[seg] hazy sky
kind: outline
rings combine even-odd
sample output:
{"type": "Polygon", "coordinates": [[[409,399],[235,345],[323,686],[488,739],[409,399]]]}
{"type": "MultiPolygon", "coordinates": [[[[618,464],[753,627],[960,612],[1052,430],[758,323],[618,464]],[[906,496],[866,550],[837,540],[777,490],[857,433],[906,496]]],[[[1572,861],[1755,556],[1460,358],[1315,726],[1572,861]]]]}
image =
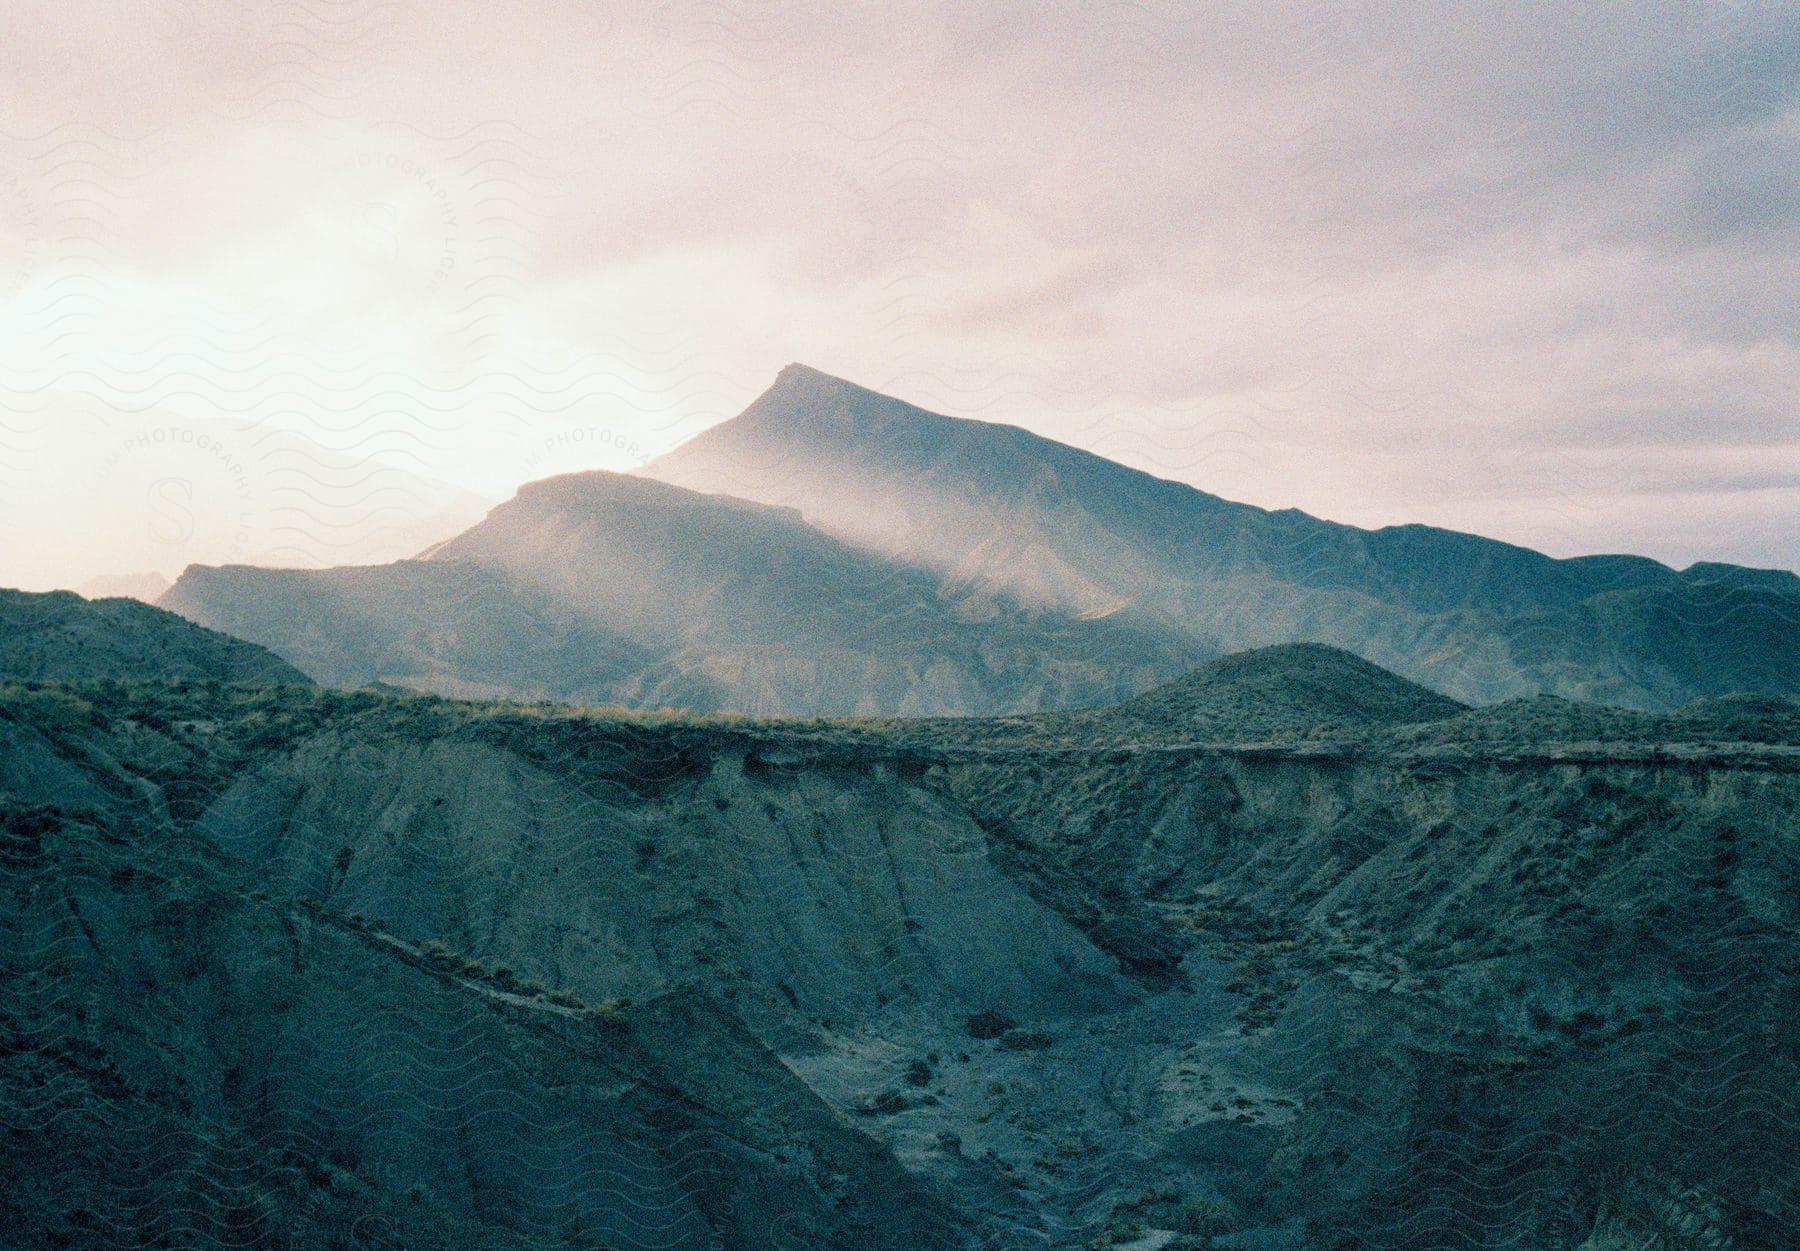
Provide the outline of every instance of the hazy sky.
{"type": "Polygon", "coordinates": [[[582,467],[628,468],[738,410],[794,359],[953,414],[1009,421],[1230,497],[1370,526],[1424,520],[1566,553],[1635,550],[1666,559],[1800,565],[1800,5],[1750,0],[1627,5],[807,4],[484,4],[382,0],[8,0],[0,17],[0,583],[39,588],[197,561],[355,562],[407,555],[530,478],[582,467]]]}

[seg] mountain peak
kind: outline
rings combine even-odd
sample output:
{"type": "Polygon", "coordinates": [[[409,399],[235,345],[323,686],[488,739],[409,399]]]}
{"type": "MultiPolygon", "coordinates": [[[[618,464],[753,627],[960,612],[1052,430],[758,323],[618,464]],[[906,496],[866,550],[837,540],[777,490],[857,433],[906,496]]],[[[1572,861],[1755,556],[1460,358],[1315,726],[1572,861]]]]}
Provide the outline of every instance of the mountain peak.
{"type": "Polygon", "coordinates": [[[834,383],[840,385],[853,385],[846,380],[830,374],[801,362],[791,362],[779,370],[776,382],[816,381],[834,383]]]}
{"type": "MultiPolygon", "coordinates": [[[[880,393],[844,378],[799,362],[791,362],[780,370],[770,390],[801,389],[824,391],[845,391],[859,394],[876,395],[880,393]]],[[[891,397],[881,396],[892,401],[891,397]]]]}
{"type": "Polygon", "coordinates": [[[1036,438],[1019,429],[938,414],[893,396],[797,362],[783,368],[770,386],[735,417],[713,426],[636,473],[699,490],[718,491],[804,510],[819,497],[809,477],[824,472],[828,491],[842,485],[841,474],[879,463],[922,465],[969,455],[992,461],[991,451],[1018,438],[1036,438]],[[804,464],[812,467],[806,475],[795,472],[804,464]],[[778,489],[785,478],[792,491],[778,489]]]}
{"type": "Polygon", "coordinates": [[[799,362],[784,366],[771,385],[734,420],[725,424],[733,428],[768,426],[791,430],[796,426],[822,429],[847,423],[861,425],[881,417],[909,411],[922,416],[928,415],[903,401],[799,362]]]}

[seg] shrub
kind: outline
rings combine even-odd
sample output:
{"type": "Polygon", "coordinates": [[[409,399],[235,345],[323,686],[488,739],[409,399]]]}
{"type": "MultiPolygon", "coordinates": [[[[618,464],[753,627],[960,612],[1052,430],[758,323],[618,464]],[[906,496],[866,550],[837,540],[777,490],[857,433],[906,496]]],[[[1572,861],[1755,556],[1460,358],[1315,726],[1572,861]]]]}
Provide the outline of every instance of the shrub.
{"type": "Polygon", "coordinates": [[[986,1010],[970,1016],[965,1023],[965,1028],[970,1037],[980,1040],[991,1040],[997,1038],[1016,1028],[1016,1022],[998,1011],[986,1010]]]}
{"type": "Polygon", "coordinates": [[[863,1116],[891,1115],[908,1110],[911,1105],[901,1093],[889,1090],[871,1099],[860,1102],[855,1108],[856,1113],[863,1116]]]}
{"type": "Polygon", "coordinates": [[[434,967],[448,971],[457,971],[461,958],[444,943],[436,939],[428,939],[415,944],[415,950],[419,956],[434,967]]]}
{"type": "Polygon", "coordinates": [[[622,996],[609,997],[590,1007],[589,1012],[594,1016],[611,1025],[625,1025],[625,1013],[631,1003],[630,999],[622,996]]]}
{"type": "Polygon", "coordinates": [[[54,687],[28,686],[12,683],[0,684],[0,707],[10,714],[31,722],[35,727],[46,731],[73,733],[105,722],[96,716],[94,706],[84,698],[54,687]]]}

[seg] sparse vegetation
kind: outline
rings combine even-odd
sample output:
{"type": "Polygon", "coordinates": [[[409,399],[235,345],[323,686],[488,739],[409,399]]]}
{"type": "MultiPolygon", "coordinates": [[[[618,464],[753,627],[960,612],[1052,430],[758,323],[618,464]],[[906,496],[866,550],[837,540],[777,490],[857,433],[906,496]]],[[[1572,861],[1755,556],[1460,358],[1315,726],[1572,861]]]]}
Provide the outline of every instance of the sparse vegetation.
{"type": "MultiPolygon", "coordinates": [[[[235,906],[297,934],[264,940],[241,1010],[278,1013],[321,994],[319,953],[334,943],[438,975],[440,999],[487,1003],[493,1030],[527,1029],[624,1066],[639,1049],[703,1068],[741,1043],[679,1017],[687,996],[742,1022],[775,1019],[826,1057],[819,1089],[843,1124],[959,1171],[991,1166],[1024,1205],[1169,1172],[1105,1237],[1162,1229],[1195,1246],[1268,1223],[1271,1208],[1226,1206],[1158,1144],[1220,1144],[1299,1190],[1372,1227],[1514,1184],[1437,1175],[1433,1143],[1484,1161],[1516,1124],[1556,1138],[1553,1163],[1513,1162],[1537,1193],[1625,1193],[1602,1167],[1621,1153],[1582,1101],[1601,1098],[1637,1157],[1666,1168],[1659,1108],[1682,1106],[1684,1047],[1730,1040],[1705,1096],[1736,1110],[1781,1088],[1775,1021],[1786,956],[1780,804],[1794,804],[1783,700],[1653,718],[1551,710],[1568,735],[1601,729],[1622,737],[1539,741],[1480,736],[1515,715],[1494,710],[1347,739],[1157,747],[1042,746],[1016,724],[982,747],[982,723],[774,722],[461,702],[399,692],[100,682],[0,688],[0,720],[66,775],[90,780],[50,805],[0,795],[0,868],[69,880],[68,902],[36,921],[71,954],[119,933],[168,931],[180,959],[131,984],[147,1004],[183,1003],[245,924],[235,906]],[[1094,974],[1078,963],[995,997],[1027,1022],[934,986],[928,962],[834,970],[851,991],[822,1011],[816,965],[746,960],[744,874],[778,860],[782,891],[813,890],[849,845],[848,873],[879,900],[886,854],[917,856],[931,874],[974,861],[997,868],[982,890],[1087,935],[1105,965],[1141,979],[1133,1004],[1217,1004],[1196,1030],[1129,1025],[1104,1010],[1062,1016],[1044,978],[1094,974]],[[529,899],[554,901],[546,918],[513,916],[483,941],[485,920],[409,945],[383,925],[397,864],[443,852],[441,826],[476,843],[451,889],[481,885],[542,829],[486,820],[479,793],[437,807],[428,782],[380,814],[346,801],[288,825],[287,782],[324,794],[329,760],[385,770],[426,751],[482,752],[584,815],[579,843],[535,845],[529,899]],[[600,951],[642,951],[644,931],[675,975],[638,1009],[620,996],[592,1001],[547,977],[600,951]],[[1410,1136],[1383,1148],[1383,1176],[1412,1179],[1361,1209],[1356,1116],[1372,1090],[1400,1101],[1410,1136]],[[241,826],[226,826],[219,797],[272,778],[241,826]],[[1704,971],[1720,967],[1718,942],[1757,951],[1720,992],[1704,971]],[[1744,748],[1700,737],[1678,768],[1650,752],[1726,726],[1744,748]],[[233,847],[193,856],[223,828],[259,850],[252,868],[233,847]],[[1128,1058],[1098,1086],[1075,1074],[1099,1054],[1128,1058]],[[789,842],[827,846],[803,871],[786,869],[789,842]],[[149,911],[100,917],[106,891],[149,911]],[[838,840],[860,820],[879,857],[838,840]],[[908,1013],[957,1006],[909,1036],[908,1013]],[[883,1005],[878,1046],[859,1002],[883,1005]],[[558,902],[608,891],[609,910],[558,902]],[[863,1066],[834,1087],[828,1065],[863,1066]],[[260,851],[265,830],[281,830],[278,853],[260,851]]],[[[990,936],[943,920],[909,876],[904,914],[885,913],[879,932],[929,956],[947,932],[979,945],[990,936]]],[[[1752,1107],[1730,1121],[1731,1169],[1769,1171],[1769,1117],[1752,1107]]],[[[1699,1149],[1682,1156],[1682,1186],[1725,1187],[1734,1175],[1699,1149]]],[[[666,973],[639,955],[632,989],[666,973]]],[[[343,1187],[371,1184],[345,1163],[343,1187]]]]}
{"type": "Polygon", "coordinates": [[[969,1017],[965,1023],[965,1030],[971,1038],[985,1041],[999,1038],[1015,1028],[1017,1023],[1005,1015],[994,1010],[984,1010],[969,1017]]]}
{"type": "Polygon", "coordinates": [[[1052,1045],[1054,1040],[1050,1035],[1042,1031],[1032,1030],[1013,1029],[1005,1032],[998,1038],[998,1045],[1002,1050],[1017,1051],[1034,1051],[1046,1049],[1052,1045]]]}

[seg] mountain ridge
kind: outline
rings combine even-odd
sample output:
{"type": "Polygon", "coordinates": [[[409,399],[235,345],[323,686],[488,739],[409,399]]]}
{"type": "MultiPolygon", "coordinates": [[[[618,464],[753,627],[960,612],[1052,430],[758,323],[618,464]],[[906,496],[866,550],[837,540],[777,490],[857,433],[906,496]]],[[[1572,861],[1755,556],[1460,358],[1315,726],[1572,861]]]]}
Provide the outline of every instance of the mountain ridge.
{"type": "Polygon", "coordinates": [[[190,568],[160,602],[202,623],[268,646],[326,682],[393,681],[447,694],[804,715],[972,715],[1049,712],[1138,694],[1213,657],[1274,644],[1311,642],[1340,648],[1468,705],[1546,694],[1655,711],[1735,693],[1800,693],[1800,577],[1706,562],[1681,573],[1643,556],[1599,555],[1564,560],[1484,537],[1413,524],[1369,530],[1225,500],[1012,427],[940,415],[796,363],[743,412],[630,475],[593,469],[527,483],[473,527],[406,562],[296,574],[190,568]]]}
{"type": "MultiPolygon", "coordinates": [[[[1334,520],[1295,506],[1271,508],[1230,499],[1186,482],[1137,469],[1013,423],[939,413],[796,360],[779,369],[774,382],[741,413],[702,430],[656,461],[668,460],[711,433],[761,415],[780,417],[780,407],[810,398],[827,399],[850,397],[860,402],[877,401],[944,429],[975,427],[1001,432],[1020,443],[1059,449],[1114,466],[1126,472],[1203,497],[1221,506],[1264,514],[1292,516],[1370,535],[1410,531],[1471,538],[1561,565],[1614,562],[1649,566],[1683,578],[1750,578],[1787,587],[1800,585],[1800,570],[1735,564],[1727,561],[1700,559],[1680,568],[1658,559],[1622,551],[1595,551],[1558,558],[1521,543],[1429,523],[1398,522],[1372,527],[1334,520]]],[[[630,471],[648,477],[647,468],[630,471]]],[[[829,428],[847,423],[831,422],[829,428]]]]}
{"type": "Polygon", "coordinates": [[[951,585],[1005,592],[1083,612],[1125,602],[1189,644],[1221,653],[1277,642],[1314,641],[1342,646],[1468,702],[1493,702],[1538,691],[1657,708],[1741,688],[1786,693],[1797,681],[1781,653],[1800,646],[1800,577],[1709,562],[1682,573],[1647,557],[1602,554],[1560,560],[1515,544],[1414,523],[1369,530],[1330,522],[1295,509],[1271,511],[1221,498],[1013,427],[936,414],[804,366],[790,366],[743,413],[700,434],[636,472],[701,490],[720,490],[799,509],[812,523],[855,544],[929,568],[951,585]],[[1673,617],[1657,627],[1687,652],[1724,641],[1736,645],[1711,662],[1647,641],[1637,648],[1609,648],[1595,639],[1619,615],[1673,617]]]}
{"type": "Polygon", "coordinates": [[[410,563],[301,572],[192,568],[162,601],[211,626],[265,643],[324,680],[348,686],[379,679],[455,695],[514,695],[589,703],[769,713],[934,713],[1020,711],[1114,698],[1181,671],[1194,656],[1148,635],[1128,617],[1085,621],[1020,605],[1003,596],[957,596],[921,571],[844,543],[808,524],[798,511],[604,471],[587,471],[528,484],[474,527],[410,563]]]}

